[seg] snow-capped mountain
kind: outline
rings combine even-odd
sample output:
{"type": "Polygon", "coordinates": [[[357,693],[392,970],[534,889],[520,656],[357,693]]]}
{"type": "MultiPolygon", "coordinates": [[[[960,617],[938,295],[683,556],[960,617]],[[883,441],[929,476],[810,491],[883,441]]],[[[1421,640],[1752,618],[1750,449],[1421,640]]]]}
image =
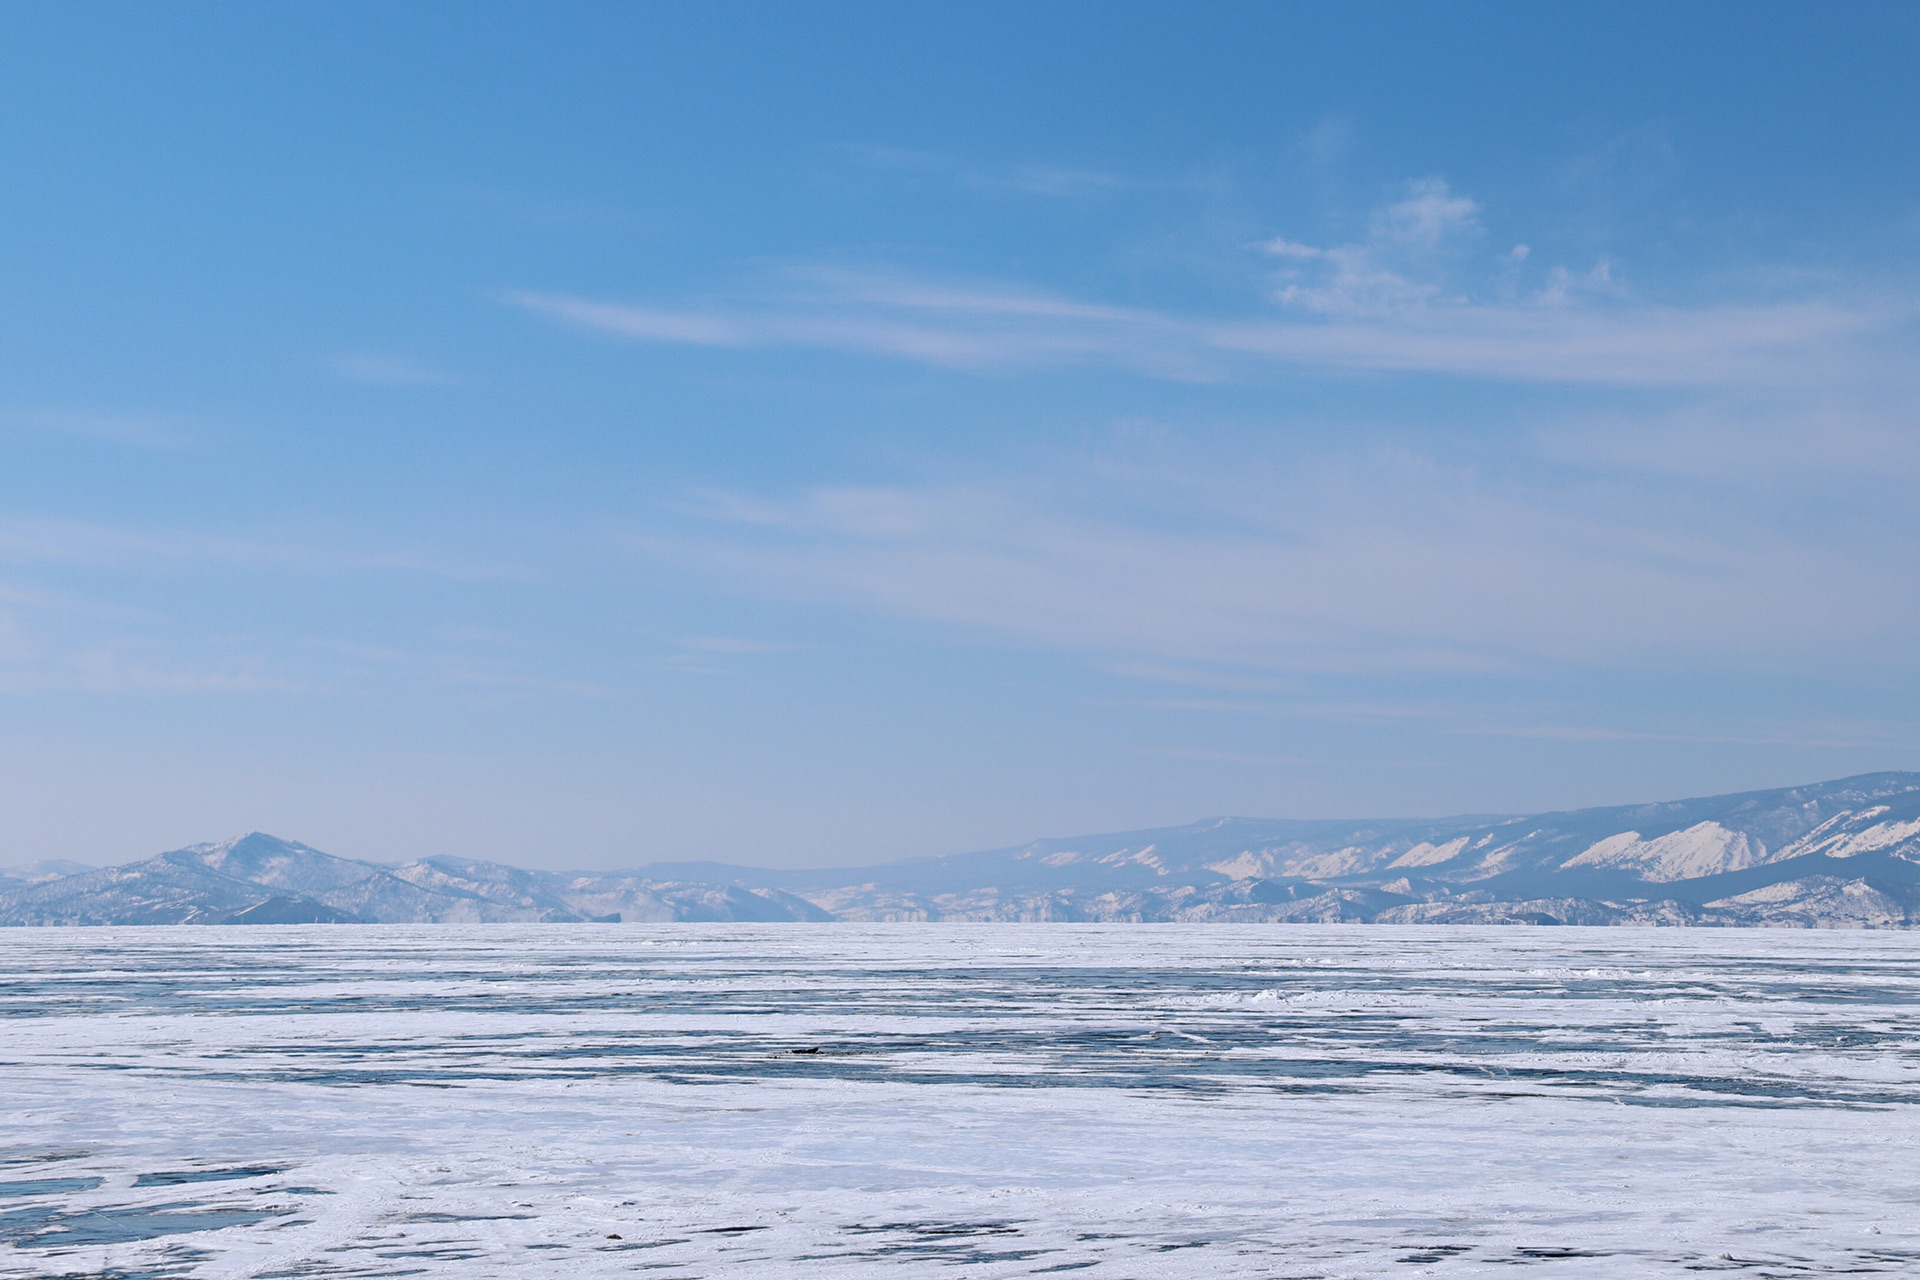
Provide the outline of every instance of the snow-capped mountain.
{"type": "Polygon", "coordinates": [[[1410,922],[1755,923],[1895,926],[1920,922],[1920,773],[1882,773],[1797,788],[1561,813],[1427,820],[1299,822],[1223,818],[1176,828],[1039,842],[1007,850],[854,871],[745,881],[782,884],[845,918],[1368,920],[1410,922]]]}
{"type": "Polygon", "coordinates": [[[1920,773],[1880,773],[1790,789],[1560,813],[1423,820],[1299,821],[1225,818],[1165,829],[1042,841],[1002,850],[838,870],[776,871],[711,863],[658,863],[621,873],[557,873],[436,856],[396,867],[346,859],[262,834],[177,850],[123,866],[0,878],[0,924],[767,920],[1165,920],[1758,924],[1896,927],[1920,923],[1920,773]]]}
{"type": "Polygon", "coordinates": [[[392,867],[337,857],[298,843],[255,832],[235,840],[190,846],[130,864],[15,885],[0,880],[0,924],[332,923],[345,922],[402,923],[623,920],[799,920],[828,918],[820,909],[777,890],[666,881],[635,875],[565,875],[453,858],[432,858],[392,867]]]}

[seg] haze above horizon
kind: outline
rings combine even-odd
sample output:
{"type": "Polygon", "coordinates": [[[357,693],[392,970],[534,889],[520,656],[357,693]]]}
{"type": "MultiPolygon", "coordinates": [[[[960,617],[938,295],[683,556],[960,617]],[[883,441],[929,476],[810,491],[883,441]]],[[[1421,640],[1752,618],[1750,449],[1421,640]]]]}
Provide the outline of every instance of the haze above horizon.
{"type": "Polygon", "coordinates": [[[1170,827],[1204,814],[1528,813],[1741,791],[1920,765],[1920,362],[1915,325],[1919,18],[1909,5],[1388,5],[343,5],[13,6],[0,25],[0,769],[0,860],[106,860],[253,828],[376,859],[452,854],[560,868],[704,859],[774,867],[847,865],[1009,846],[1043,834],[1170,827]]]}

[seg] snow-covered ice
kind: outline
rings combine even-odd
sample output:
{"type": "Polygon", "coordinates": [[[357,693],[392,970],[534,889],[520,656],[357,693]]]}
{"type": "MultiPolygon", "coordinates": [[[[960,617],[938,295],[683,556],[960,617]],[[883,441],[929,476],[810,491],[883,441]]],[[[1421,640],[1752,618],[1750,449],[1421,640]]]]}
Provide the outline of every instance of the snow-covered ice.
{"type": "Polygon", "coordinates": [[[0,1275],[77,1277],[914,1276],[1250,1277],[1823,1275],[1920,1272],[1920,938],[1910,934],[1700,930],[1090,925],[516,926],[0,930],[0,1275]]]}

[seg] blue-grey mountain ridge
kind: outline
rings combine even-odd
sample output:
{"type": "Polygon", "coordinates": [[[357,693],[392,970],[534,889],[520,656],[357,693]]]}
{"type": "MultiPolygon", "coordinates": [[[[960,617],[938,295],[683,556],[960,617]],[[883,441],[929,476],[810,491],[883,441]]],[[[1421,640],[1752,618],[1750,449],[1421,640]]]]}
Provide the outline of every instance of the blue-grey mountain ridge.
{"type": "Polygon", "coordinates": [[[1904,927],[1920,923],[1920,773],[1877,773],[1806,786],[1668,802],[1520,816],[1310,821],[1222,818],[1172,828],[1038,841],[1014,848],[843,869],[782,871],[704,862],[655,863],[620,872],[548,872],[445,855],[392,866],[340,857],[261,833],[189,847],[109,868],[46,862],[0,872],[0,925],[323,923],[923,920],[1647,924],[1904,927]]]}

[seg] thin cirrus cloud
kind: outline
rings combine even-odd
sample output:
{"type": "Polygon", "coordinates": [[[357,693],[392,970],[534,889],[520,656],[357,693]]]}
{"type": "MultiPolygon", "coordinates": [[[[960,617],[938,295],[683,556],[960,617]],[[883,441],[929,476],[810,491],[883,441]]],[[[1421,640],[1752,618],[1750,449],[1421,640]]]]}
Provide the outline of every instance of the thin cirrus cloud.
{"type": "Polygon", "coordinates": [[[1825,299],[1684,306],[1641,301],[1616,281],[1611,263],[1601,260],[1578,269],[1540,264],[1526,245],[1491,246],[1478,203],[1433,177],[1407,184],[1402,197],[1374,209],[1357,241],[1322,245],[1278,235],[1252,246],[1246,282],[1268,300],[1261,310],[1226,317],[1086,301],[1006,282],[954,283],[880,271],[801,267],[736,301],[702,305],[640,303],[534,290],[511,292],[507,300],[541,317],[601,335],[639,342],[745,349],[798,348],[861,354],[980,372],[1079,366],[1105,367],[1158,378],[1206,382],[1241,379],[1272,371],[1421,373],[1513,382],[1675,388],[1824,382],[1858,366],[1860,341],[1901,323],[1898,311],[1825,299]]]}
{"type": "Polygon", "coordinates": [[[851,147],[851,157],[873,168],[936,179],[971,191],[1057,199],[1083,199],[1139,187],[1142,183],[1120,175],[1084,167],[1039,163],[992,166],[971,165],[948,155],[920,149],[882,146],[851,147]]]}
{"type": "MultiPolygon", "coordinates": [[[[1543,298],[1496,304],[1406,299],[1395,307],[1339,308],[1356,291],[1348,281],[1315,292],[1311,313],[1295,318],[1209,319],[1156,310],[1093,304],[1003,285],[963,286],[878,274],[840,277],[838,287],[729,306],[689,307],[641,305],[556,293],[517,291],[509,300],[535,315],[606,336],[640,342],[730,348],[805,348],[886,357],[959,370],[997,371],[1094,365],[1180,381],[1225,381],[1273,370],[1447,374],[1514,382],[1558,382],[1621,386],[1686,387],[1740,382],[1774,384],[1824,379],[1846,361],[1848,342],[1888,327],[1893,318],[1874,310],[1821,301],[1688,308],[1652,305],[1574,306],[1543,298]]],[[[1282,301],[1301,301],[1305,289],[1282,301]]]]}
{"type": "Polygon", "coordinates": [[[1251,380],[1273,372],[1421,374],[1602,392],[1665,389],[1656,412],[1646,399],[1576,395],[1518,433],[1496,467],[1475,466],[1470,448],[1435,438],[1422,449],[1293,439],[1238,448],[1233,459],[1104,456],[1079,470],[1056,459],[1047,475],[895,486],[819,484],[783,494],[707,493],[634,538],[644,555],[759,595],[818,601],[1077,655],[1110,671],[1185,671],[1196,679],[1445,676],[1501,680],[1554,670],[1897,670],[1920,635],[1920,530],[1903,497],[1920,464],[1887,391],[1908,379],[1887,353],[1907,343],[1907,312],[1828,298],[1686,305],[1643,301],[1605,259],[1572,270],[1491,234],[1485,210],[1438,179],[1425,179],[1370,213],[1356,238],[1329,244],[1276,235],[1248,247],[1247,283],[1265,299],[1261,311],[1225,317],[1089,301],[1006,283],[956,283],[887,273],[801,268],[724,304],[667,307],[525,291],[512,301],[547,319],[628,341],[738,349],[813,348],[982,372],[1083,366],[1186,381],[1251,380]],[[1869,472],[1807,464],[1825,451],[1879,459],[1869,472]],[[1817,582],[1822,610],[1782,609],[1779,604],[1817,582]]]}
{"type": "Polygon", "coordinates": [[[685,508],[677,527],[652,529],[635,543],[646,555],[768,595],[830,600],[1114,663],[1185,664],[1277,673],[1354,672],[1516,673],[1557,664],[1625,667],[1708,660],[1755,669],[1782,662],[1887,663],[1920,639],[1913,557],[1878,531],[1813,540],[1779,525],[1764,508],[1723,503],[1708,512],[1642,493],[1493,482],[1466,469],[1411,456],[1363,460],[1339,457],[1208,478],[1207,522],[1174,529],[1136,518],[1126,493],[1097,481],[1077,504],[1013,483],[992,487],[821,487],[779,500],[714,493],[685,508]],[[1781,610],[1781,593],[1797,583],[1820,583],[1823,611],[1781,610]],[[1242,500],[1249,485],[1263,496],[1263,516],[1242,500]],[[1829,625],[1835,610],[1848,619],[1844,632],[1829,625]]]}

